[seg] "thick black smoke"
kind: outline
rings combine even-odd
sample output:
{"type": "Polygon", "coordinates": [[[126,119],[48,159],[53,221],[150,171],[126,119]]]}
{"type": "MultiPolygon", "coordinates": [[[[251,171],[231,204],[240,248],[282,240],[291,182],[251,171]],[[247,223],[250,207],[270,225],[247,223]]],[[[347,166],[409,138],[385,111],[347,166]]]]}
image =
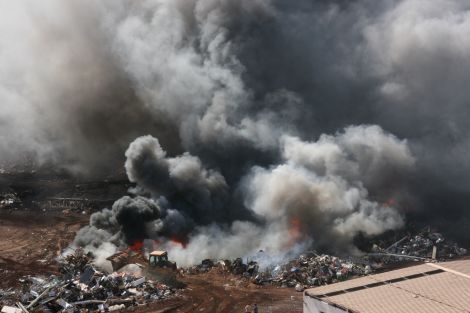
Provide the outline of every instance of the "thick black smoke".
{"type": "MultiPolygon", "coordinates": [[[[127,144],[138,136],[149,134],[158,139],[169,155],[151,147],[127,151],[127,169],[129,178],[137,183],[142,193],[156,201],[164,196],[167,206],[195,224],[209,228],[213,233],[248,234],[246,223],[234,230],[236,220],[259,226],[257,237],[284,231],[264,214],[258,203],[269,203],[268,191],[254,183],[267,184],[296,178],[291,185],[311,192],[310,183],[337,187],[331,193],[344,200],[343,194],[357,193],[351,212],[357,222],[371,218],[385,229],[399,227],[401,218],[435,224],[467,241],[470,165],[466,153],[470,148],[468,120],[470,113],[467,103],[470,93],[465,83],[470,79],[470,45],[466,37],[470,30],[470,2],[454,0],[379,0],[335,1],[231,0],[63,1],[51,0],[38,2],[22,0],[2,5],[0,45],[1,154],[4,162],[21,151],[37,154],[39,160],[81,172],[93,172],[103,164],[119,163],[127,144]],[[327,148],[331,150],[317,161],[311,157],[327,148]],[[382,211],[383,203],[394,203],[393,207],[382,211]],[[150,164],[134,166],[147,158],[150,164]]],[[[355,233],[358,228],[342,210],[313,220],[323,221],[329,239],[347,228],[355,233]]],[[[322,196],[303,198],[297,188],[285,196],[299,195],[283,203],[304,213],[312,206],[315,212],[331,212],[322,206],[322,196]]],[[[283,208],[277,216],[291,217],[283,208]]],[[[149,138],[134,142],[134,149],[149,138]]],[[[307,232],[316,240],[318,231],[307,232]]],[[[329,208],[338,208],[335,203],[326,202],[329,208]]]]}
{"type": "Polygon", "coordinates": [[[217,171],[204,169],[200,159],[187,153],[173,158],[167,157],[158,140],[150,136],[145,136],[137,139],[132,143],[126,153],[127,160],[125,166],[130,181],[137,183],[138,192],[148,193],[155,198],[163,194],[176,208],[182,212],[190,215],[196,223],[208,223],[216,220],[224,215],[223,208],[229,205],[228,186],[223,176],[217,171]]]}
{"type": "MultiPolygon", "coordinates": [[[[368,188],[397,177],[397,173],[405,173],[411,170],[415,161],[406,143],[387,133],[377,126],[354,126],[334,135],[323,135],[315,142],[305,142],[296,137],[286,135],[279,139],[281,164],[265,167],[255,166],[241,176],[237,192],[230,192],[225,179],[218,171],[205,168],[199,158],[186,153],[176,157],[168,157],[157,139],[151,136],[138,137],[126,151],[127,160],[125,165],[129,179],[138,185],[133,191],[137,195],[133,198],[127,196],[115,202],[111,210],[106,209],[91,216],[90,225],[79,232],[74,243],[94,251],[102,249],[102,242],[111,242],[117,247],[148,239],[156,240],[167,249],[180,265],[189,265],[203,258],[254,255],[259,249],[278,256],[307,247],[311,244],[331,251],[356,253],[351,240],[359,233],[370,236],[403,226],[404,220],[399,211],[390,204],[381,203],[370,199],[368,188]],[[101,233],[104,229],[109,236],[102,241],[101,233]]],[[[401,189],[388,185],[388,195],[400,193],[401,189]]]]}

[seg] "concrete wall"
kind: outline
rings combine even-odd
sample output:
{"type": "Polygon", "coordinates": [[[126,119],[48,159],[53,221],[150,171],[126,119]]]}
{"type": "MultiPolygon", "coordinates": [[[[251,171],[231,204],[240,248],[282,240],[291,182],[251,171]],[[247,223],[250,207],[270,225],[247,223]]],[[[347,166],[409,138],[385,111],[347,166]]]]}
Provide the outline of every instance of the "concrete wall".
{"type": "Polygon", "coordinates": [[[329,304],[314,298],[304,293],[303,302],[303,312],[306,313],[346,313],[348,312],[330,305],[329,304]]]}

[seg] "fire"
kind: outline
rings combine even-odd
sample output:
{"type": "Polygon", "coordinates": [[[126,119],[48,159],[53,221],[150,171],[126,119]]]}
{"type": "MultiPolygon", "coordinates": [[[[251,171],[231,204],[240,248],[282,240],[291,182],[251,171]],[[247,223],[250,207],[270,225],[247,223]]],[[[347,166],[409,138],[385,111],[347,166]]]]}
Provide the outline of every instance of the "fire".
{"type": "Polygon", "coordinates": [[[170,238],[170,241],[176,244],[181,245],[182,248],[185,249],[188,243],[186,238],[179,236],[175,235],[170,238]]]}
{"type": "MultiPolygon", "coordinates": [[[[169,242],[173,244],[179,245],[183,248],[186,248],[188,242],[187,238],[182,236],[175,235],[169,238],[169,242]]],[[[164,241],[157,239],[153,239],[150,244],[149,242],[145,243],[146,248],[152,249],[154,250],[161,249],[164,242],[164,241]],[[148,247],[148,244],[152,245],[150,246],[152,247],[148,247]]],[[[140,240],[137,240],[139,241],[135,241],[132,245],[129,245],[129,249],[132,251],[137,252],[141,252],[144,247],[144,241],[140,240]]],[[[145,241],[150,241],[150,239],[146,239],[145,241]]]]}
{"type": "Polygon", "coordinates": [[[296,217],[293,217],[290,221],[289,234],[290,236],[289,245],[292,245],[296,243],[302,236],[302,224],[300,218],[296,217]]]}
{"type": "Polygon", "coordinates": [[[141,251],[143,247],[144,246],[143,241],[135,241],[134,244],[130,245],[129,248],[131,250],[135,252],[141,252],[141,251]]]}

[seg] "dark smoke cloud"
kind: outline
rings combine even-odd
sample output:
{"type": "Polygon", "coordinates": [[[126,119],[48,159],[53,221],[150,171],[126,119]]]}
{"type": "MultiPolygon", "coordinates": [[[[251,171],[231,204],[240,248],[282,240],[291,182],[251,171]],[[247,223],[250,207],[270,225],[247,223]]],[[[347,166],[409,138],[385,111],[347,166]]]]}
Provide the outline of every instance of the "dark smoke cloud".
{"type": "MultiPolygon", "coordinates": [[[[470,79],[469,43],[466,38],[470,28],[470,3],[454,0],[368,0],[346,1],[219,0],[73,1],[64,2],[49,0],[39,3],[25,0],[2,4],[0,45],[0,101],[2,107],[0,152],[3,160],[10,159],[19,152],[33,153],[43,162],[50,162],[77,172],[94,172],[103,165],[119,163],[129,142],[142,135],[150,134],[159,141],[146,136],[134,142],[128,152],[126,169],[130,179],[138,184],[136,192],[157,201],[166,201],[166,209],[181,213],[181,220],[192,221],[190,241],[207,243],[208,234],[223,234],[234,245],[246,232],[259,238],[276,233],[285,234],[281,225],[258,213],[257,199],[269,198],[270,191],[256,185],[248,193],[245,187],[254,181],[277,183],[295,176],[294,202],[302,212],[310,208],[301,201],[322,205],[315,193],[298,191],[311,189],[311,185],[330,186],[339,200],[352,189],[357,195],[355,205],[347,216],[317,215],[325,210],[314,210],[315,220],[324,221],[328,237],[341,236],[339,229],[357,230],[361,222],[383,230],[400,226],[400,218],[437,224],[467,240],[470,165],[466,153],[470,149],[467,99],[470,95],[465,83],[470,79]],[[395,204],[393,208],[381,205],[388,201],[395,204]]],[[[271,247],[283,251],[280,239],[271,247]]]]}
{"type": "MultiPolygon", "coordinates": [[[[112,25],[121,31],[114,42],[116,46],[128,53],[125,58],[128,71],[142,89],[150,91],[148,97],[156,109],[171,113],[179,126],[183,147],[213,166],[223,165],[227,181],[234,184],[239,178],[239,169],[246,171],[255,164],[269,165],[280,161],[276,154],[279,137],[287,133],[297,135],[306,140],[315,140],[323,133],[332,133],[351,124],[377,124],[401,138],[408,138],[411,150],[417,159],[415,172],[402,174],[368,187],[372,197],[382,200],[391,196],[397,199],[401,207],[417,216],[417,220],[445,223],[442,211],[451,212],[455,222],[467,215],[468,172],[470,168],[465,156],[469,146],[467,137],[468,129],[467,89],[464,82],[468,80],[470,66],[467,56],[469,48],[464,39],[469,27],[468,3],[458,1],[440,1],[405,0],[401,1],[214,1],[154,2],[152,19],[142,15],[122,16],[112,25]],[[403,186],[402,192],[387,196],[387,184],[403,186]],[[162,24],[171,25],[165,35],[154,31],[162,24]],[[163,49],[166,63],[162,64],[161,54],[150,54],[163,49]],[[136,67],[142,59],[148,60],[147,67],[136,67]],[[173,79],[156,82],[158,77],[167,77],[168,72],[173,79]],[[141,43],[144,49],[128,49],[141,43]]],[[[463,226],[460,238],[467,240],[463,226]]],[[[450,219],[447,229],[455,230],[450,219]]]]}
{"type": "Polygon", "coordinates": [[[137,95],[128,76],[118,64],[117,59],[102,32],[98,30],[100,16],[95,8],[79,1],[67,2],[48,0],[40,3],[26,0],[0,3],[2,33],[0,37],[0,109],[0,166],[13,164],[20,159],[33,159],[37,165],[53,165],[53,169],[63,169],[77,175],[99,176],[115,172],[124,162],[123,153],[129,142],[137,136],[150,132],[160,133],[163,141],[170,147],[178,147],[177,140],[169,139],[175,135],[174,128],[165,121],[163,115],[155,115],[137,95]],[[101,157],[96,157],[99,149],[101,157]]]}
{"type": "MultiPolygon", "coordinates": [[[[106,209],[92,215],[89,227],[78,234],[75,243],[93,250],[100,247],[93,235],[99,229],[104,229],[117,239],[116,248],[149,238],[159,241],[181,265],[190,265],[204,258],[232,258],[238,255],[255,255],[257,251],[263,250],[277,256],[305,248],[314,241],[317,248],[325,248],[331,251],[358,253],[351,243],[354,236],[361,233],[367,236],[375,235],[403,226],[404,218],[396,208],[369,199],[368,185],[375,186],[377,181],[390,179],[398,172],[410,171],[415,161],[406,143],[387,133],[377,126],[354,126],[334,135],[323,135],[317,142],[306,142],[296,137],[284,136],[280,140],[282,163],[268,168],[254,167],[240,179],[238,193],[229,194],[225,179],[219,172],[203,167],[200,159],[187,153],[173,158],[168,157],[156,138],[149,136],[137,138],[126,152],[126,168],[129,179],[138,185],[133,192],[149,196],[124,197],[116,201],[110,211],[106,209]],[[226,213],[234,207],[229,205],[231,197],[245,199],[239,202],[232,215],[226,213]],[[174,245],[175,236],[184,243],[174,245]],[[251,218],[245,219],[249,212],[251,218]]],[[[400,192],[389,187],[388,193],[400,192]]]]}
{"type": "Polygon", "coordinates": [[[142,192],[147,192],[154,196],[163,195],[173,202],[181,202],[180,206],[183,211],[187,208],[192,208],[190,213],[199,223],[203,220],[214,220],[215,209],[221,208],[227,205],[228,193],[228,187],[224,178],[219,172],[204,168],[200,159],[187,153],[173,158],[167,157],[158,140],[149,136],[139,138],[132,142],[125,154],[127,158],[125,166],[129,180],[136,183],[142,192]]]}

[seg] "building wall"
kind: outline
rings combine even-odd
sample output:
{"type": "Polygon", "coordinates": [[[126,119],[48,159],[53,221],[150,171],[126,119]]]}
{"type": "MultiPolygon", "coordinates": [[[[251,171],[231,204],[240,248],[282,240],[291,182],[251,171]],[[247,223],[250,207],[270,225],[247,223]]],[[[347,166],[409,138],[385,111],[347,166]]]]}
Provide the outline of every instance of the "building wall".
{"type": "Polygon", "coordinates": [[[346,313],[348,312],[338,308],[337,308],[326,303],[309,296],[305,293],[304,292],[303,303],[303,312],[306,313],[346,313]]]}

